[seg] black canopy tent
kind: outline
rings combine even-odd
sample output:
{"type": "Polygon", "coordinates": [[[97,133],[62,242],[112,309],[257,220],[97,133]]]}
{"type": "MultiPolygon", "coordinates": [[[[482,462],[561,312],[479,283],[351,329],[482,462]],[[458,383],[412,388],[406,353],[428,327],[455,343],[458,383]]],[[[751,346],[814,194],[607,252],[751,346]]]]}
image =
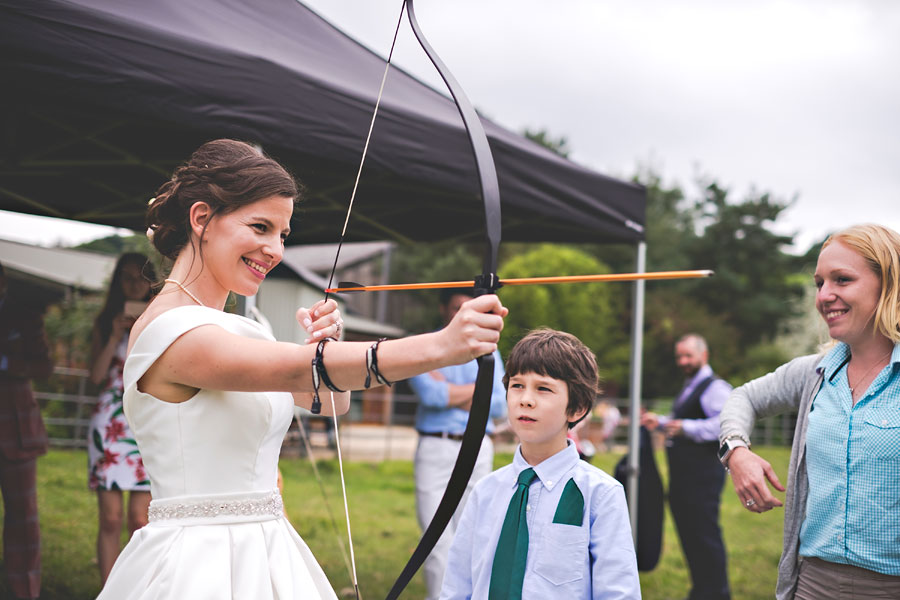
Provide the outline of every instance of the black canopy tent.
{"type": "MultiPolygon", "coordinates": [[[[155,0],[0,0],[0,70],[3,136],[0,164],[0,209],[63,217],[142,230],[146,202],[175,166],[205,139],[228,136],[255,142],[290,167],[307,188],[307,200],[291,243],[334,242],[339,233],[384,67],[385,61],[294,0],[155,0]]],[[[347,240],[394,239],[405,240],[480,239],[483,218],[471,152],[453,101],[397,68],[391,69],[386,86],[347,240]]],[[[507,240],[587,242],[635,242],[643,238],[645,193],[642,187],[594,173],[486,120],[485,127],[496,159],[503,203],[503,239],[507,240]]]]}
{"type": "MultiPolygon", "coordinates": [[[[384,67],[385,61],[294,0],[0,0],[0,209],[52,216],[143,230],[146,203],[155,190],[201,142],[218,137],[234,137],[258,143],[292,170],[306,186],[306,201],[288,243],[337,242],[384,67]]],[[[483,213],[473,161],[461,121],[452,100],[393,67],[387,82],[347,240],[480,241],[483,229],[483,213]]],[[[643,270],[646,191],[640,186],[603,176],[573,163],[489,121],[483,121],[496,162],[501,192],[503,240],[638,244],[638,271],[643,270]]],[[[643,286],[637,281],[632,341],[631,466],[637,467],[637,399],[640,393],[643,286]]],[[[632,471],[629,487],[636,493],[636,477],[632,471]]]]}

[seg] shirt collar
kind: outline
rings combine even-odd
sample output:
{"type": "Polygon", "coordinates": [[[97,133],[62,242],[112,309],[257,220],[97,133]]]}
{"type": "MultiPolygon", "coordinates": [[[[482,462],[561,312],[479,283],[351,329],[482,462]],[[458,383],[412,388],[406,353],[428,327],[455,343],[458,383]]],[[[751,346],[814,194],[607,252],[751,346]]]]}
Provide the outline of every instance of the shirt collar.
{"type": "Polygon", "coordinates": [[[580,458],[577,450],[572,442],[567,439],[567,447],[559,452],[533,467],[521,456],[521,444],[516,450],[513,461],[513,476],[511,485],[515,485],[518,475],[524,470],[530,467],[534,469],[544,487],[549,490],[553,489],[573,467],[577,465],[580,458]]]}
{"type": "Polygon", "coordinates": [[[830,381],[849,359],[850,355],[849,345],[839,341],[830,351],[828,351],[818,364],[817,370],[821,372],[826,380],[830,381]]]}
{"type": "Polygon", "coordinates": [[[705,364],[691,377],[687,379],[686,387],[687,385],[693,386],[696,383],[705,379],[713,375],[712,367],[708,364],[705,364]]]}
{"type": "MultiPolygon", "coordinates": [[[[836,374],[850,359],[850,350],[848,344],[839,341],[822,359],[818,364],[817,371],[821,372],[826,380],[831,380],[836,374]]],[[[891,364],[896,371],[900,362],[900,342],[894,345],[891,357],[891,364]]]]}

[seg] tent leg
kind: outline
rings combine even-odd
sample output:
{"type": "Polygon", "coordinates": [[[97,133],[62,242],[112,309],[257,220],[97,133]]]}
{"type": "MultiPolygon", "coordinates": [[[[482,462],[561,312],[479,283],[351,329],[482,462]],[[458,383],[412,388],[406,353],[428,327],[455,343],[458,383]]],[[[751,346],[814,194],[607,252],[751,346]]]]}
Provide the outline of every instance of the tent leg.
{"type": "MultiPolygon", "coordinates": [[[[629,515],[635,546],[637,545],[638,493],[639,459],[639,433],[641,402],[642,360],[644,316],[644,301],[645,281],[637,279],[634,284],[632,334],[631,339],[631,360],[630,369],[631,379],[629,405],[628,464],[627,493],[629,500],[629,515]]],[[[646,242],[640,242],[637,247],[636,272],[642,273],[646,271],[646,242]]]]}

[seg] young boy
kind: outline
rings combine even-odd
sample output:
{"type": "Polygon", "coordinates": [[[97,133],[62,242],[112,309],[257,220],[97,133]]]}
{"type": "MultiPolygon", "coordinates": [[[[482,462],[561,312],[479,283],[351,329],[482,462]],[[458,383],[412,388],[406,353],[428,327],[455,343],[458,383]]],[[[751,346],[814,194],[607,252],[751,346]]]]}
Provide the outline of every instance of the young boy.
{"type": "Polygon", "coordinates": [[[497,470],[476,485],[465,507],[450,551],[441,594],[442,600],[483,599],[487,600],[604,599],[640,599],[640,590],[635,553],[623,488],[615,479],[580,459],[576,448],[567,442],[567,431],[590,412],[599,387],[595,355],[572,334],[546,329],[532,331],[515,345],[507,360],[505,378],[509,421],[520,442],[512,463],[497,470]]]}

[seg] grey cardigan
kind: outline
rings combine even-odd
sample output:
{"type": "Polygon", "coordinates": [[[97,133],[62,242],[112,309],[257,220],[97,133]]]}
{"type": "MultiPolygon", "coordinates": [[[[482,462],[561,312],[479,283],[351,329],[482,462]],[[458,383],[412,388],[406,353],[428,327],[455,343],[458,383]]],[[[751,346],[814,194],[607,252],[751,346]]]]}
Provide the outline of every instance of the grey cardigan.
{"type": "Polygon", "coordinates": [[[823,375],[816,367],[824,355],[810,355],[797,358],[779,367],[773,372],[745,384],[733,390],[720,415],[720,441],[730,436],[739,435],[749,439],[757,419],[796,410],[798,414],[789,465],[784,513],[783,553],[780,560],[776,594],[777,600],[790,600],[794,598],[798,577],[798,560],[799,534],[805,513],[808,490],[808,482],[805,458],[806,438],[809,412],[815,397],[821,386],[823,375]]]}

